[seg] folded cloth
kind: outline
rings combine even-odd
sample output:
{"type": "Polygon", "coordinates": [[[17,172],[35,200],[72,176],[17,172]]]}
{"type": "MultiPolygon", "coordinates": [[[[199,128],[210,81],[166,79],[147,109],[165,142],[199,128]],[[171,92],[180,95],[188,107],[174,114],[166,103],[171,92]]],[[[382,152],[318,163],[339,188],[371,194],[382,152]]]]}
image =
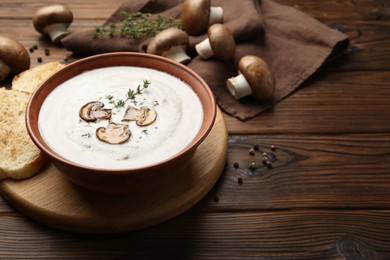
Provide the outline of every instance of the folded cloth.
{"type": "MultiPolygon", "coordinates": [[[[187,66],[195,71],[208,83],[214,94],[218,104],[224,111],[237,118],[244,121],[255,116],[276,104],[294,91],[330,57],[339,55],[347,48],[349,41],[348,36],[325,25],[295,8],[279,4],[271,0],[212,0],[212,6],[221,6],[224,11],[224,23],[231,31],[236,41],[236,51],[234,59],[229,62],[222,62],[215,59],[204,60],[194,52],[194,46],[206,38],[206,34],[190,37],[190,43],[189,52],[193,59],[187,66]],[[263,104],[250,96],[237,100],[231,96],[226,87],[226,79],[237,75],[237,65],[241,57],[249,54],[260,56],[268,63],[275,80],[275,90],[273,98],[263,104]]],[[[144,51],[150,39],[130,39],[117,36],[105,36],[97,38],[93,36],[93,28],[89,30],[73,32],[62,40],[63,46],[77,55],[84,56],[117,51],[144,51]]],[[[165,0],[131,0],[123,3],[104,24],[118,23],[123,19],[122,10],[130,13],[139,11],[146,13],[160,14],[164,16],[179,18],[181,9],[181,1],[165,0]]]]}

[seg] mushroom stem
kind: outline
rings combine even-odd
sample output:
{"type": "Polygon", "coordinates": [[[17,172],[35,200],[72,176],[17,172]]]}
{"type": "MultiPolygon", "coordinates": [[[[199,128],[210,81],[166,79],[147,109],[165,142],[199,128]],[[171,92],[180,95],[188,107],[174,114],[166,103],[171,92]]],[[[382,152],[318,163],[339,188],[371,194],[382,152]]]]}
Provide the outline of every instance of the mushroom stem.
{"type": "Polygon", "coordinates": [[[5,63],[1,60],[0,61],[0,80],[4,80],[11,72],[11,68],[5,63]]]}
{"type": "Polygon", "coordinates": [[[56,23],[46,26],[44,29],[44,33],[48,34],[50,37],[53,43],[57,43],[64,37],[69,34],[68,30],[67,32],[68,24],[64,23],[56,23]]]}
{"type": "Polygon", "coordinates": [[[199,43],[195,45],[195,48],[197,52],[203,59],[207,59],[213,56],[214,54],[214,52],[210,44],[210,42],[208,38],[206,38],[206,39],[199,43]]]}
{"type": "Polygon", "coordinates": [[[209,25],[210,25],[218,23],[223,23],[223,11],[222,7],[210,7],[209,25]]]}
{"type": "Polygon", "coordinates": [[[174,46],[161,55],[172,60],[174,60],[178,62],[183,64],[187,64],[191,59],[186,53],[183,47],[181,46],[174,46]]]}
{"type": "Polygon", "coordinates": [[[238,76],[230,78],[226,82],[228,90],[235,99],[239,99],[248,95],[252,94],[252,90],[249,84],[245,78],[243,74],[240,73],[238,76]]]}

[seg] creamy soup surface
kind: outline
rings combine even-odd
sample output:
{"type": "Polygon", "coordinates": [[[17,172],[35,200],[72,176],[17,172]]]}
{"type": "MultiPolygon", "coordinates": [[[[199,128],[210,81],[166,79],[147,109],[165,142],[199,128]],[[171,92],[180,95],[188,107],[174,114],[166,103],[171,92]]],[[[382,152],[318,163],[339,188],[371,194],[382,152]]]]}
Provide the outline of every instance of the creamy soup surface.
{"type": "Polygon", "coordinates": [[[127,66],[119,66],[91,70],[83,73],[64,82],[48,95],[40,110],[38,124],[41,135],[50,147],[65,158],[78,164],[93,167],[112,169],[136,168],[160,162],[169,158],[186,147],[194,138],[200,129],[203,118],[202,106],[199,98],[193,90],[184,82],[169,74],[152,69],[127,66]],[[87,122],[81,119],[79,113],[81,107],[91,101],[99,101],[105,104],[104,108],[112,109],[111,122],[123,124],[128,124],[131,135],[127,141],[121,144],[110,144],[99,140],[96,136],[96,128],[107,126],[109,120],[99,120],[95,122],[87,122]],[[128,105],[138,108],[144,106],[154,109],[157,113],[156,121],[147,126],[137,126],[135,122],[122,122],[123,116],[128,105]],[[127,100],[124,106],[116,106],[120,100],[125,100],[129,89],[136,90],[138,86],[143,86],[144,80],[150,81],[150,85],[132,100],[127,100]]]}

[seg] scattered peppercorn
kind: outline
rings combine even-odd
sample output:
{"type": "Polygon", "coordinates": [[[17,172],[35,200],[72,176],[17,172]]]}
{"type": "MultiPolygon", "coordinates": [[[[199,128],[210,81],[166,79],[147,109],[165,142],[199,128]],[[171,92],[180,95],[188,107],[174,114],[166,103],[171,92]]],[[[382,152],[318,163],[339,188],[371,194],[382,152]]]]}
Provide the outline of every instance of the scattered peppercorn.
{"type": "Polygon", "coordinates": [[[38,45],[33,45],[33,47],[32,48],[36,50],[38,49],[38,45]]]}
{"type": "Polygon", "coordinates": [[[236,169],[240,168],[239,167],[239,163],[238,162],[234,162],[233,167],[236,169]]]}
{"type": "Polygon", "coordinates": [[[45,48],[45,54],[46,56],[50,56],[50,50],[47,48],[45,48]]]}
{"type": "Polygon", "coordinates": [[[38,57],[37,60],[40,64],[42,62],[42,58],[40,57],[38,57]]]}
{"type": "Polygon", "coordinates": [[[272,162],[270,161],[266,161],[265,163],[268,168],[272,168],[272,162]]]}
{"type": "Polygon", "coordinates": [[[253,156],[254,154],[255,156],[255,152],[254,148],[250,148],[249,150],[249,154],[253,156]]]}
{"type": "Polygon", "coordinates": [[[263,152],[262,156],[264,157],[268,157],[268,154],[265,152],[263,152]]]}
{"type": "Polygon", "coordinates": [[[256,151],[259,151],[259,145],[255,144],[257,145],[254,145],[253,149],[256,151]]]}
{"type": "Polygon", "coordinates": [[[31,48],[29,48],[29,52],[32,53],[34,52],[34,50],[31,46],[31,48]]]}
{"type": "Polygon", "coordinates": [[[270,148],[273,152],[274,151],[276,150],[276,146],[275,145],[271,145],[270,148]]]}
{"type": "Polygon", "coordinates": [[[240,176],[237,180],[238,184],[243,184],[243,178],[241,177],[240,176]]]}
{"type": "Polygon", "coordinates": [[[249,167],[250,170],[255,170],[256,168],[256,163],[254,162],[252,162],[249,167]]]}
{"type": "Polygon", "coordinates": [[[261,158],[263,159],[262,160],[264,163],[269,160],[269,158],[265,156],[261,158]]]}

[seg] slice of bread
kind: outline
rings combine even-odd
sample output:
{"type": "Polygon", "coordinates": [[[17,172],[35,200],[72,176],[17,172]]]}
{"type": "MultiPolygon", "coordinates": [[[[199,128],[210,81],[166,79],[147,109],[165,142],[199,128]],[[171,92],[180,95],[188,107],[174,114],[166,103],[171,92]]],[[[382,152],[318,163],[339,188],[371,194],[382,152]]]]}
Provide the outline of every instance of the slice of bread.
{"type": "Polygon", "coordinates": [[[0,180],[5,178],[20,179],[28,178],[37,173],[44,162],[43,156],[41,152],[32,141],[27,131],[25,121],[25,111],[30,95],[30,94],[18,91],[1,88],[0,91],[0,170],[0,180]]]}
{"type": "Polygon", "coordinates": [[[13,78],[12,83],[12,89],[29,93],[33,93],[34,91],[39,85],[42,82],[49,76],[60,69],[66,66],[66,64],[56,61],[57,62],[52,62],[44,64],[37,66],[18,74],[13,78]]]}

